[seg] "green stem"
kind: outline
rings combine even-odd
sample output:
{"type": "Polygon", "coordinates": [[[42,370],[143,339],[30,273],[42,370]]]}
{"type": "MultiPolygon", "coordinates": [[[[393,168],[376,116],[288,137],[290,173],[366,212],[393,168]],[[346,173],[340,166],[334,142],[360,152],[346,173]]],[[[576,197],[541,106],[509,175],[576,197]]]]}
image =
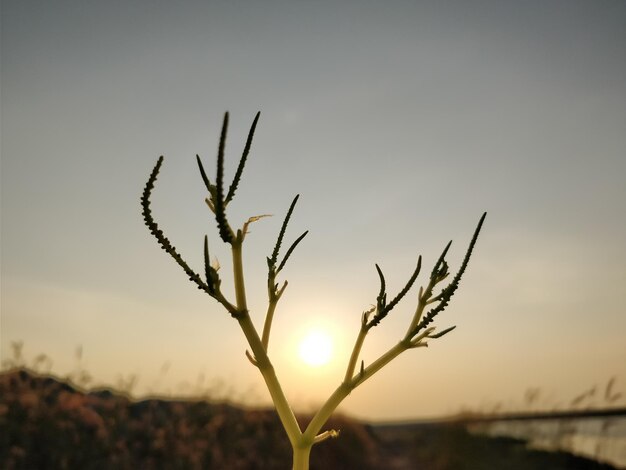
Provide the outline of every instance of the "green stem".
{"type": "Polygon", "coordinates": [[[361,328],[358,335],[349,361],[344,379],[344,383],[348,383],[352,380],[356,366],[365,338],[367,334],[368,330],[364,324],[361,328]]]}
{"type": "MultiPolygon", "coordinates": [[[[268,349],[270,332],[274,314],[278,301],[277,296],[270,291],[269,298],[268,309],[266,315],[264,326],[262,334],[262,343],[265,350],[267,351],[268,349]]],[[[273,289],[273,285],[271,288],[273,289]]]]}
{"type": "Polygon", "coordinates": [[[349,395],[356,385],[352,381],[348,383],[342,383],[333,393],[315,415],[307,427],[303,435],[303,440],[313,442],[315,437],[340,403],[349,395]]]}
{"type": "Polygon", "coordinates": [[[232,244],[232,254],[233,266],[234,282],[236,298],[236,303],[239,310],[242,315],[247,313],[247,305],[245,287],[245,283],[243,271],[243,265],[242,248],[243,242],[240,230],[237,237],[232,244]]]}
{"type": "Polygon", "coordinates": [[[269,335],[271,330],[271,326],[275,309],[276,307],[276,302],[270,302],[267,313],[264,327],[263,332],[262,343],[265,349],[267,350],[269,342],[269,335]]]}
{"type": "Polygon", "coordinates": [[[263,377],[282,424],[287,434],[293,448],[297,445],[302,434],[294,414],[281,387],[272,364],[267,355],[256,330],[248,314],[238,319],[241,328],[252,350],[257,366],[263,377]]]}
{"type": "Polygon", "coordinates": [[[368,379],[403,352],[410,348],[411,344],[405,340],[402,340],[377,359],[377,360],[364,369],[363,374],[359,374],[354,378],[352,383],[354,389],[368,379]]]}
{"type": "Polygon", "coordinates": [[[297,446],[293,448],[293,463],[292,470],[309,470],[309,460],[312,444],[307,446],[297,447],[297,446]]]}
{"type": "Polygon", "coordinates": [[[314,439],[328,419],[343,400],[358,386],[371,377],[400,354],[411,347],[410,343],[403,339],[370,365],[364,369],[362,374],[357,375],[347,382],[343,382],[333,393],[316,414],[303,433],[303,438],[304,442],[314,439]]]}
{"type": "Polygon", "coordinates": [[[296,419],[277,378],[273,367],[260,338],[250,318],[247,308],[243,270],[242,251],[242,244],[239,240],[232,244],[232,254],[235,290],[239,315],[237,319],[244,334],[252,350],[256,363],[263,377],[282,424],[287,434],[294,451],[299,443],[302,433],[296,419]]]}
{"type": "Polygon", "coordinates": [[[433,289],[437,283],[432,278],[423,292],[420,291],[420,295],[418,301],[418,305],[415,312],[406,334],[405,337],[406,340],[410,340],[410,336],[413,331],[417,326],[423,314],[424,309],[428,304],[428,300],[431,298],[433,289]]]}

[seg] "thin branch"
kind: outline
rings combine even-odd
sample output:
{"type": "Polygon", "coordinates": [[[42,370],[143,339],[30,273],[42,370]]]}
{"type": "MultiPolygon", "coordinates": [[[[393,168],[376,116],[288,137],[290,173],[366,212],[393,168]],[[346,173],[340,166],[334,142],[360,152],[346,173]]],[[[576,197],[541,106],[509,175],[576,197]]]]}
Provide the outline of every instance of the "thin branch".
{"type": "Polygon", "coordinates": [[[452,282],[458,285],[459,282],[467,267],[474,248],[476,243],[483,224],[487,214],[487,212],[484,212],[480,219],[478,224],[475,230],[469,245],[461,266],[455,277],[452,282]]]}
{"type": "Polygon", "coordinates": [[[147,182],[141,197],[142,213],[146,225],[163,250],[167,252],[185,272],[191,281],[195,283],[199,289],[204,291],[219,302],[235,317],[238,313],[237,309],[224,298],[219,291],[215,291],[206,284],[196,272],[191,269],[164,234],[152,217],[150,197],[163,161],[163,156],[160,156],[147,182]]]}
{"type": "Polygon", "coordinates": [[[246,356],[251,363],[253,365],[258,368],[259,366],[258,362],[248,350],[246,350],[245,353],[246,356]]]}
{"type": "Polygon", "coordinates": [[[446,246],[435,264],[431,273],[431,279],[440,276],[442,272],[442,268],[446,269],[443,271],[447,271],[447,264],[445,261],[445,257],[452,243],[451,239],[446,246]],[[443,268],[439,266],[443,264],[443,268]]]}
{"type": "Polygon", "coordinates": [[[151,204],[150,197],[163,161],[164,157],[160,156],[154,168],[151,173],[147,182],[141,198],[142,210],[142,214],[146,225],[152,234],[157,240],[162,249],[168,253],[183,269],[191,281],[197,284],[198,288],[210,294],[210,290],[207,285],[203,282],[199,275],[194,272],[182,258],[168,239],[159,228],[158,224],[153,220],[150,204],[151,204]]]}
{"type": "Polygon", "coordinates": [[[308,233],[308,231],[306,231],[301,235],[299,236],[289,248],[282,261],[278,267],[276,271],[277,273],[281,271],[285,265],[290,256],[295,249],[296,247],[308,233]]]}
{"type": "Polygon", "coordinates": [[[212,275],[209,250],[208,243],[208,236],[205,235],[204,240],[204,257],[205,271],[205,275],[207,282],[210,286],[212,275]]]}
{"type": "Polygon", "coordinates": [[[382,312],[386,305],[386,284],[385,279],[383,273],[378,264],[375,264],[375,267],[379,276],[380,284],[380,288],[379,293],[377,297],[377,312],[382,312]]]}
{"type": "Polygon", "coordinates": [[[257,112],[248,135],[242,156],[240,160],[233,180],[229,188],[229,190],[225,200],[225,204],[227,204],[233,199],[234,195],[239,183],[250,149],[257,123],[260,116],[260,112],[257,112]]]}
{"type": "Polygon", "coordinates": [[[210,194],[212,196],[214,192],[214,187],[210,182],[204,169],[200,156],[196,154],[196,158],[200,173],[207,190],[210,194]]]}
{"type": "Polygon", "coordinates": [[[269,263],[271,267],[276,265],[279,252],[286,229],[296,204],[299,198],[299,194],[296,195],[291,204],[286,215],[281,227],[276,243],[272,253],[271,258],[269,258],[269,263]]]}
{"type": "Polygon", "coordinates": [[[229,116],[227,111],[224,116],[223,124],[221,132],[218,150],[217,165],[216,188],[216,195],[214,203],[215,209],[215,214],[220,236],[225,243],[233,243],[234,238],[234,234],[228,223],[225,212],[225,206],[223,182],[224,172],[224,149],[227,132],[229,116]]]}
{"type": "Polygon", "coordinates": [[[436,334],[430,334],[429,333],[428,338],[435,339],[440,338],[448,333],[452,331],[456,328],[456,326],[452,326],[452,327],[447,328],[440,332],[436,334]]]}
{"type": "Polygon", "coordinates": [[[397,295],[389,304],[386,304],[386,295],[384,292],[384,278],[380,269],[377,264],[376,266],[381,282],[381,288],[377,302],[378,305],[376,313],[370,322],[368,323],[367,328],[370,329],[379,324],[381,320],[387,316],[387,315],[409,291],[417,278],[421,269],[421,254],[418,258],[417,265],[413,273],[402,290],[397,295]]]}
{"type": "Polygon", "coordinates": [[[220,291],[220,287],[221,281],[217,272],[217,269],[219,269],[219,263],[217,268],[212,266],[210,259],[208,242],[208,238],[205,234],[204,241],[204,254],[205,274],[207,285],[211,291],[213,296],[217,296],[220,291]]]}
{"type": "Polygon", "coordinates": [[[391,302],[387,305],[386,310],[391,311],[409,291],[417,278],[420,272],[421,268],[422,257],[419,255],[417,265],[415,270],[405,286],[391,302]]]}
{"type": "Polygon", "coordinates": [[[351,354],[346,371],[344,378],[344,383],[348,383],[352,380],[356,366],[364,341],[369,329],[365,323],[363,323],[360,329],[351,354]]]}
{"type": "Polygon", "coordinates": [[[300,236],[289,248],[283,260],[277,268],[276,265],[281,245],[290,219],[300,195],[296,195],[292,201],[281,226],[278,237],[271,256],[266,258],[268,266],[268,279],[267,281],[269,302],[264,324],[262,335],[262,344],[266,351],[269,344],[269,338],[275,310],[278,302],[284,291],[287,286],[287,280],[283,285],[279,290],[276,280],[277,273],[282,270],[287,260],[299,242],[306,236],[307,232],[300,236]]]}
{"type": "Polygon", "coordinates": [[[462,276],[466,269],[487,213],[485,212],[481,217],[472,237],[461,266],[451,282],[442,291],[437,297],[439,302],[439,304],[428,312],[419,322],[411,332],[412,337],[432,322],[435,316],[442,312],[446,308],[459,285],[462,276]]]}
{"type": "Polygon", "coordinates": [[[340,431],[334,430],[328,430],[318,435],[314,438],[313,444],[317,444],[326,440],[330,438],[335,438],[339,437],[340,431]]]}

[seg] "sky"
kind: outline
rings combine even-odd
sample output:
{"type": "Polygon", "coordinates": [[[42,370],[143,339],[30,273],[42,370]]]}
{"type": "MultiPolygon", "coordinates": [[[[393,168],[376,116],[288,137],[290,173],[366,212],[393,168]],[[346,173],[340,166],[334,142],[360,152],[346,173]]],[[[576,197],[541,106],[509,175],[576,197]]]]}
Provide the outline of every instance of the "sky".
{"type": "MultiPolygon", "coordinates": [[[[229,253],[204,202],[205,190],[194,159],[198,153],[212,176],[223,112],[230,111],[225,173],[231,178],[255,112],[262,111],[249,160],[228,219],[237,227],[256,214],[274,214],[253,224],[244,246],[246,286],[252,319],[260,330],[267,305],[266,262],[292,197],[301,194],[286,235],[286,243],[309,230],[279,278],[290,282],[276,313],[268,352],[287,395],[297,411],[314,411],[340,383],[365,309],[375,302],[379,287],[375,263],[384,271],[391,296],[403,287],[421,253],[425,267],[416,284],[421,286],[446,242],[453,241],[448,263],[457,269],[481,213],[489,212],[468,269],[449,307],[435,321],[440,330],[456,324],[455,331],[423,348],[408,351],[354,391],[339,409],[369,421],[440,416],[460,411],[523,407],[525,390],[540,388],[539,408],[567,407],[575,397],[597,384],[594,405],[604,405],[603,386],[615,376],[617,389],[626,393],[626,3],[620,0],[332,1],[59,1],[1,0],[1,356],[9,361],[14,342],[21,340],[26,363],[45,353],[54,363],[42,366],[61,376],[87,369],[94,384],[121,385],[136,377],[133,393],[179,395],[198,393],[255,406],[270,403],[264,382],[243,354],[248,347],[237,323],[212,299],[198,290],[157,244],[143,224],[139,197],[158,156],[166,156],[153,196],[153,216],[190,265],[201,272],[203,235],[220,263],[225,295],[233,296],[229,253]],[[311,329],[326,332],[334,344],[329,364],[312,368],[299,359],[298,346],[311,329]]],[[[416,287],[380,326],[370,331],[361,357],[366,366],[398,342],[405,332],[417,302],[416,287]]]]}

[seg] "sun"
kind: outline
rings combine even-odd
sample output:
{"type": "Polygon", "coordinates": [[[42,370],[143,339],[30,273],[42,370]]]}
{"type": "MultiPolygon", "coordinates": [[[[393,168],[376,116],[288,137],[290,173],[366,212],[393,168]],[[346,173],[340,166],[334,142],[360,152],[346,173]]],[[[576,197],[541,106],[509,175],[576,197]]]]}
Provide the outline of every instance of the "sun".
{"type": "Polygon", "coordinates": [[[303,338],[299,344],[299,356],[304,363],[311,367],[318,367],[327,364],[332,358],[333,347],[332,340],[329,334],[321,330],[310,330],[303,338]]]}

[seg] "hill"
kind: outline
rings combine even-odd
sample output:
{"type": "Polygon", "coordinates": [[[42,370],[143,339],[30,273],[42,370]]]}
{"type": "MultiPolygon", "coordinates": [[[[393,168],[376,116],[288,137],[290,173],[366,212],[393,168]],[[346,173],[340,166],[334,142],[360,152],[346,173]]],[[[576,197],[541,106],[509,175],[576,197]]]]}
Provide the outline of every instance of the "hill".
{"type": "MultiPolygon", "coordinates": [[[[193,401],[151,399],[136,401],[110,390],[85,392],[53,377],[38,375],[22,368],[0,373],[0,469],[15,469],[285,469],[291,468],[291,451],[283,430],[273,410],[240,408],[228,404],[193,401]]],[[[609,469],[614,468],[567,454],[531,451],[519,440],[476,436],[469,434],[462,424],[374,426],[336,415],[328,426],[341,430],[341,437],[316,445],[311,456],[311,469],[426,469],[430,470],[491,469],[609,469]]],[[[309,418],[300,415],[303,424],[309,418]]]]}

